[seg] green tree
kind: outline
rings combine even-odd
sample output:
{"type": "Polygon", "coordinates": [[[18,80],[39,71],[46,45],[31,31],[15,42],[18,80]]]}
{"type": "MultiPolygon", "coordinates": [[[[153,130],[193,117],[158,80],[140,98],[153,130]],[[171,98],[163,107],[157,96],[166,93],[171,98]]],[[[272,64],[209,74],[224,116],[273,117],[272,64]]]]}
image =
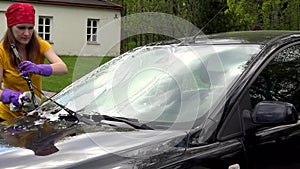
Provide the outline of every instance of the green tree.
{"type": "Polygon", "coordinates": [[[229,25],[229,30],[248,30],[252,28],[253,26],[261,24],[260,23],[260,12],[262,4],[262,1],[258,0],[227,0],[228,9],[224,13],[230,18],[228,26],[229,25]]]}
{"type": "Polygon", "coordinates": [[[263,29],[295,30],[299,30],[300,8],[299,9],[300,4],[300,0],[227,0],[228,9],[225,11],[226,15],[230,18],[229,30],[250,30],[254,26],[261,25],[263,29]]]}

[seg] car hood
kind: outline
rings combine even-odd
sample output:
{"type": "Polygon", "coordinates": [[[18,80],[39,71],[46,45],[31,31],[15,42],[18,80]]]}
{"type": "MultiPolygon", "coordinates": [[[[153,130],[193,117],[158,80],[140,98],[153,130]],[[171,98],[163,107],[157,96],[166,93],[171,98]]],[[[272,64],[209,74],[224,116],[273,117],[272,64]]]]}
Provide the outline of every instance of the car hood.
{"type": "MultiPolygon", "coordinates": [[[[58,151],[50,155],[44,156],[36,156],[31,150],[23,148],[0,148],[0,168],[62,168],[81,165],[96,160],[104,160],[112,156],[128,160],[132,162],[132,159],[149,157],[151,155],[168,151],[175,148],[185,136],[187,132],[181,131],[171,131],[137,130],[132,131],[122,132],[104,132],[86,133],[79,135],[64,138],[55,144],[58,150],[58,151]]],[[[118,165],[112,159],[111,164],[105,164],[107,165],[118,165]]],[[[126,164],[122,164],[122,166],[126,165],[130,165],[129,162],[126,164]]]]}

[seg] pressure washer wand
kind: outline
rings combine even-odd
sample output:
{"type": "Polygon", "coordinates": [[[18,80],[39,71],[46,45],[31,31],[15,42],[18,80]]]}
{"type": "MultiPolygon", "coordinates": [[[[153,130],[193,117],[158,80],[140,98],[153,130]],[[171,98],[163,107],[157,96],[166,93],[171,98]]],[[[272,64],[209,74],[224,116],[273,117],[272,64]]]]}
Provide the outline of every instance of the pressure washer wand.
{"type": "MultiPolygon", "coordinates": [[[[31,99],[36,109],[38,107],[38,103],[36,101],[34,91],[33,92],[32,82],[29,75],[25,75],[21,77],[23,77],[23,79],[25,79],[29,88],[31,95],[31,99]]],[[[20,64],[22,61],[14,44],[11,44],[11,48],[15,57],[16,57],[20,64]]]]}

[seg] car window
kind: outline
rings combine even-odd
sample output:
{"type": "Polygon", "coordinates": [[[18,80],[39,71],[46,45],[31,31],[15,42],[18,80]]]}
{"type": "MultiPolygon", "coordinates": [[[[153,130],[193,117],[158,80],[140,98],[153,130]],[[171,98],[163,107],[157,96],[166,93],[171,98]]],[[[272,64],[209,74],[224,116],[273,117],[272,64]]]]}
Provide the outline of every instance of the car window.
{"type": "Polygon", "coordinates": [[[272,60],[264,69],[260,74],[253,84],[250,89],[251,104],[252,108],[259,102],[264,100],[273,101],[279,101],[288,102],[294,104],[297,110],[300,111],[300,45],[293,45],[283,50],[276,55],[272,60]]]}
{"type": "Polygon", "coordinates": [[[238,44],[231,44],[227,45],[206,45],[184,46],[156,46],[145,47],[131,53],[124,54],[117,60],[100,67],[67,88],[59,94],[54,97],[58,102],[73,110],[83,114],[95,112],[112,116],[131,118],[141,121],[152,122],[161,122],[172,123],[176,122],[193,124],[191,122],[198,118],[217,118],[216,115],[210,115],[210,108],[217,104],[220,99],[225,96],[227,89],[243,71],[247,62],[256,54],[260,51],[260,45],[238,44]]]}

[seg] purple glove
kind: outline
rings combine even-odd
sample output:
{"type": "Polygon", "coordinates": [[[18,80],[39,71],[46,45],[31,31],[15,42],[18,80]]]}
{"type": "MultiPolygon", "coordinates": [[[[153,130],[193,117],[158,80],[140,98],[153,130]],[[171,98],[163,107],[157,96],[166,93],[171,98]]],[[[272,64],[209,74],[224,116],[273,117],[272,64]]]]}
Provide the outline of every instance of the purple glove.
{"type": "Polygon", "coordinates": [[[21,62],[18,66],[18,67],[20,71],[20,75],[22,76],[30,74],[28,73],[33,73],[38,74],[44,76],[49,76],[51,75],[53,70],[52,69],[51,65],[47,64],[36,64],[29,61],[25,61],[21,62]]]}
{"type": "Polygon", "coordinates": [[[11,103],[15,106],[18,107],[22,107],[23,102],[25,101],[30,102],[30,99],[27,97],[23,97],[23,92],[16,92],[12,90],[8,89],[4,89],[1,96],[1,99],[4,104],[8,104],[11,103]]]}

